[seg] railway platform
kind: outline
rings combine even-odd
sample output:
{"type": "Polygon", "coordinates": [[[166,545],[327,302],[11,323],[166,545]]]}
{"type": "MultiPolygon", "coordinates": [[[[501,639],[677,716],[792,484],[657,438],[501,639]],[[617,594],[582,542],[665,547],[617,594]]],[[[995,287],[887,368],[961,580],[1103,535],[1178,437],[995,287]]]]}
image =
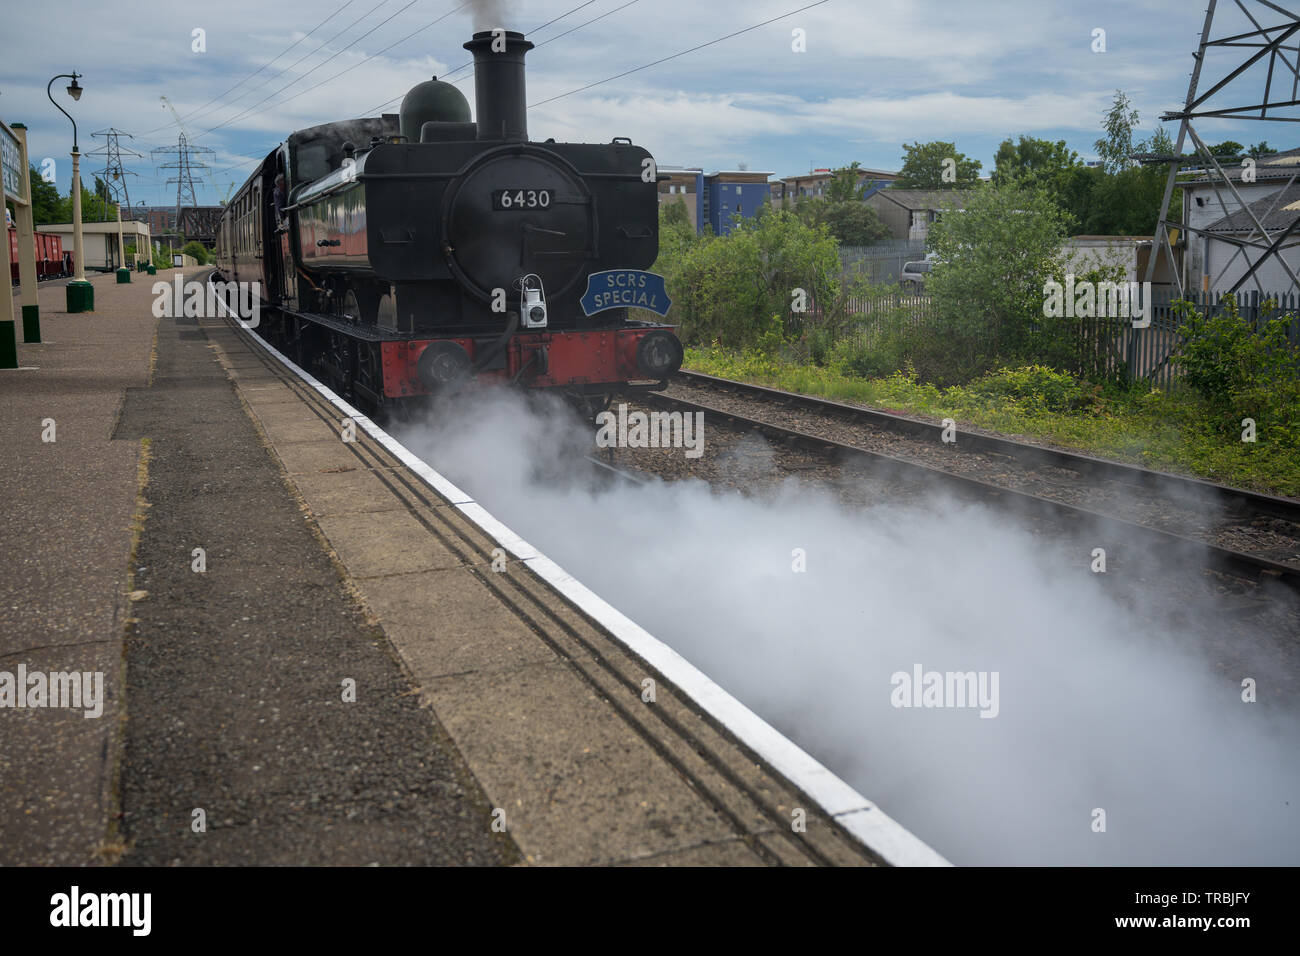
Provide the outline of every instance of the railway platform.
{"type": "Polygon", "coordinates": [[[869,865],[904,860],[943,862],[902,831],[902,846],[869,846],[853,833],[881,814],[846,788],[810,795],[522,560],[501,561],[499,543],[383,443],[360,429],[350,441],[338,410],[228,320],[154,318],[150,281],[114,286],[110,277],[97,288],[95,314],[64,315],[57,289],[42,290],[43,345],[19,347],[20,371],[0,373],[4,544],[0,549],[0,673],[102,674],[101,707],[0,707],[0,864],[276,864],[869,865]]]}

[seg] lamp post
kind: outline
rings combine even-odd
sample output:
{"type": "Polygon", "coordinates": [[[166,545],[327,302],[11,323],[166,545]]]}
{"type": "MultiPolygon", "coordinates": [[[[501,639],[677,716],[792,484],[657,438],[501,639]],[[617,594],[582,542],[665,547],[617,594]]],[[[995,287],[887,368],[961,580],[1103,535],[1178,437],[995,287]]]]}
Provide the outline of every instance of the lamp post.
{"type": "Polygon", "coordinates": [[[94,304],[93,287],[84,277],[84,253],[79,166],[80,157],[75,119],[54,100],[52,93],[53,81],[68,77],[72,82],[65,88],[74,101],[79,101],[83,89],[77,82],[80,75],[74,71],[70,74],[60,74],[53,77],[47,86],[47,96],[53,105],[69,119],[73,126],[74,142],[72,153],[73,258],[74,262],[74,278],[68,285],[66,291],[67,312],[93,311],[94,304]]]}
{"type": "MultiPolygon", "coordinates": [[[[145,223],[147,229],[151,239],[151,229],[149,229],[149,223],[147,209],[147,204],[144,200],[140,200],[135,204],[138,208],[137,217],[137,222],[145,223]]],[[[143,271],[145,267],[141,262],[140,240],[138,234],[136,242],[137,247],[136,266],[138,271],[143,271]]],[[[152,247],[151,242],[145,244],[145,256],[147,263],[152,263],[152,247]]]]}
{"type": "Polygon", "coordinates": [[[116,205],[118,234],[119,267],[116,271],[116,280],[119,284],[131,282],[131,271],[126,264],[126,256],[124,240],[124,230],[120,204],[116,205]]]}

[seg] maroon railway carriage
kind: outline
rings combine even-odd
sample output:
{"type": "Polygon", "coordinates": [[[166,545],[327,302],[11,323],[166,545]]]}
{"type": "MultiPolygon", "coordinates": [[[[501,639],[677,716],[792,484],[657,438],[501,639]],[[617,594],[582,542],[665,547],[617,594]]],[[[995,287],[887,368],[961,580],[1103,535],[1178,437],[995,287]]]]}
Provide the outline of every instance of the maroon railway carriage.
{"type": "MultiPolygon", "coordinates": [[[[71,275],[70,264],[64,253],[61,236],[53,233],[35,232],[34,237],[36,273],[38,281],[71,275]]],[[[15,285],[20,281],[19,272],[19,251],[17,231],[15,227],[8,227],[8,246],[12,281],[15,285]]]]}

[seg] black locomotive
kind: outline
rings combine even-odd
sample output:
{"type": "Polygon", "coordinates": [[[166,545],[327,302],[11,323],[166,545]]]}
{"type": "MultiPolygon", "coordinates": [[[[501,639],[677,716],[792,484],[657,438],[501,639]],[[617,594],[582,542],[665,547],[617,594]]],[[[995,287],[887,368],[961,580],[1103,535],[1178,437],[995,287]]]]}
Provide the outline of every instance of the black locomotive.
{"type": "MultiPolygon", "coordinates": [[[[507,380],[530,387],[560,389],[591,410],[617,392],[662,386],[681,364],[682,346],[669,325],[632,320],[624,305],[582,307],[592,276],[623,287],[654,262],[658,248],[657,190],[652,157],[623,137],[604,145],[528,141],[524,57],[533,45],[517,32],[479,32],[464,46],[474,55],[477,122],[470,122],[468,102],[455,86],[433,79],[411,89],[398,114],[325,124],[293,133],[265,160],[224,209],[217,240],[218,269],[228,281],[261,283],[263,333],[343,394],[377,405],[434,392],[475,379],[507,380]]],[[[608,295],[599,301],[643,305],[646,296],[608,295]]]]}

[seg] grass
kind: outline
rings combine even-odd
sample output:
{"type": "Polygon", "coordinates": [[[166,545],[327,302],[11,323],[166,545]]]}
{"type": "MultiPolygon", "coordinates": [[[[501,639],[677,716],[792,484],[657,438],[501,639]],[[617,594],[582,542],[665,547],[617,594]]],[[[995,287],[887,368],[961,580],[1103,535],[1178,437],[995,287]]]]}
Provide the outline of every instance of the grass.
{"type": "MultiPolygon", "coordinates": [[[[1089,454],[1273,494],[1300,497],[1300,449],[1288,441],[1270,442],[1265,428],[1254,443],[1241,441],[1239,434],[1214,427],[1201,400],[1186,390],[1161,391],[1144,387],[1106,388],[1069,381],[1068,395],[1044,394],[1032,387],[1011,387],[1012,395],[975,384],[942,388],[918,382],[914,375],[899,373],[883,378],[863,378],[834,368],[795,363],[753,350],[738,351],[711,347],[687,349],[685,367],[694,371],[915,416],[954,419],[957,423],[1012,436],[1029,438],[1089,454]]],[[[1022,384],[1026,370],[993,376],[995,386],[1010,380],[1022,384]]],[[[1054,385],[1065,376],[1038,369],[1054,385]]]]}

